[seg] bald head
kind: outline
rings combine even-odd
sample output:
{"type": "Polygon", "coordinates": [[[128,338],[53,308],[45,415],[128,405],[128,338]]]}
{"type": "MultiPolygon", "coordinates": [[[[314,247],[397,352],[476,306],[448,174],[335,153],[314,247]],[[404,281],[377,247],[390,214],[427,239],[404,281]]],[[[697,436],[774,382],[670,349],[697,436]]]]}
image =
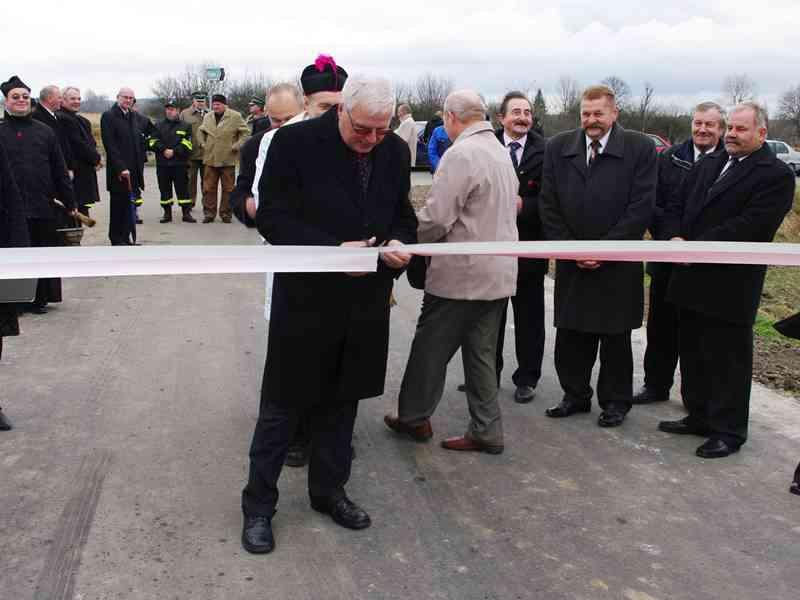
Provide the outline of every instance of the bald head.
{"type": "Polygon", "coordinates": [[[474,90],[465,89],[455,91],[447,96],[444,106],[444,126],[449,138],[453,141],[468,127],[475,123],[486,119],[487,107],[480,95],[474,90]]]}
{"type": "Polygon", "coordinates": [[[271,90],[267,100],[266,111],[269,118],[272,129],[278,128],[302,111],[303,102],[301,93],[297,86],[288,83],[274,86],[271,90]]]}
{"type": "Polygon", "coordinates": [[[135,95],[134,91],[130,88],[126,87],[121,87],[117,95],[117,101],[121,109],[126,110],[126,111],[131,109],[135,101],[135,95]]]}

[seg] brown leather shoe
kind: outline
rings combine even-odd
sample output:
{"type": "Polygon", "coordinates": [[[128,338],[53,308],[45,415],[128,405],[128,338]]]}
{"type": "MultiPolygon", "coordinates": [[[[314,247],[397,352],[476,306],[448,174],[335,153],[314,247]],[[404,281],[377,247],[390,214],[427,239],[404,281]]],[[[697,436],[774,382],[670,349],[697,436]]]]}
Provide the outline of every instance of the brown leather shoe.
{"type": "Polygon", "coordinates": [[[491,445],[480,442],[465,435],[461,436],[448,438],[441,442],[442,447],[449,450],[462,451],[470,451],[485,452],[491,454],[501,454],[504,450],[504,445],[491,445]]]}
{"type": "Polygon", "coordinates": [[[433,433],[429,418],[418,425],[409,425],[400,421],[399,418],[392,415],[385,415],[384,420],[385,425],[394,432],[407,435],[416,441],[421,442],[425,442],[432,438],[433,433]]]}

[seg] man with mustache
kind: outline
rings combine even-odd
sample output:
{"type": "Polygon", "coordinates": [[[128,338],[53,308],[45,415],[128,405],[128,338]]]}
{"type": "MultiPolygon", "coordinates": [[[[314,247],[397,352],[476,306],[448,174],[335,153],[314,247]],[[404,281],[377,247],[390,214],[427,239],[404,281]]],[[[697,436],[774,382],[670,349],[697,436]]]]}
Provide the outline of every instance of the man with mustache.
{"type": "MultiPolygon", "coordinates": [[[[644,386],[633,398],[633,404],[644,404],[668,400],[678,359],[678,309],[665,300],[672,265],[668,263],[648,263],[646,270],[651,276],[649,292],[649,306],[647,324],[647,347],[644,359],[644,386]]],[[[663,239],[661,224],[664,208],[671,196],[675,194],[686,175],[704,157],[723,148],[722,137],[726,125],[723,109],[713,101],[698,104],[694,111],[691,125],[692,137],[684,143],[673,146],[660,154],[658,161],[658,184],[655,215],[651,233],[654,239],[663,239]]]]}
{"type": "MultiPolygon", "coordinates": [[[[739,450],[747,438],[753,355],[753,326],[760,301],[766,270],[765,265],[733,265],[693,264],[673,266],[666,299],[679,308],[679,347],[683,400],[690,414],[682,420],[661,422],[658,429],[670,433],[699,435],[709,438],[695,452],[701,458],[721,458],[739,450]]],[[[725,148],[704,159],[689,173],[679,191],[667,204],[663,221],[663,239],[707,241],[771,242],[794,199],[795,177],[790,168],[776,157],[766,143],[768,121],[765,110],[756,103],[744,102],[731,109],[725,136],[725,148]]]]}
{"type": "MultiPolygon", "coordinates": [[[[554,240],[640,240],[651,221],[655,200],[657,177],[656,151],[653,142],[642,134],[625,130],[616,123],[618,113],[614,92],[606,86],[599,85],[586,88],[581,99],[581,128],[554,136],[547,144],[539,206],[545,237],[554,240]]],[[[597,424],[602,427],[614,427],[622,424],[631,406],[633,375],[631,330],[641,326],[643,315],[643,268],[641,263],[559,260],[556,265],[555,308],[555,366],[564,394],[562,402],[546,411],[546,415],[556,419],[590,411],[593,392],[590,381],[599,346],[600,368],[597,386],[598,400],[602,410],[597,424]]]]}

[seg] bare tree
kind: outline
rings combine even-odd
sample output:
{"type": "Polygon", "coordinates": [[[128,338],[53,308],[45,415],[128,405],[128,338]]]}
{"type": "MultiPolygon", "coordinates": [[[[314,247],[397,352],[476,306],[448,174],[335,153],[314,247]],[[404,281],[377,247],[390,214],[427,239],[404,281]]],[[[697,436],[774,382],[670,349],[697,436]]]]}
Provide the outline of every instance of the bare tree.
{"type": "Polygon", "coordinates": [[[621,78],[615,75],[611,75],[600,82],[613,90],[615,94],[617,106],[621,112],[630,109],[631,91],[630,86],[621,78]]]}
{"type": "Polygon", "coordinates": [[[640,122],[640,129],[643,133],[646,130],[648,119],[653,108],[654,88],[650,82],[645,82],[644,87],[644,91],[639,100],[637,111],[637,115],[640,122]]]}
{"type": "Polygon", "coordinates": [[[210,95],[214,88],[213,84],[206,79],[206,69],[211,65],[210,61],[202,64],[192,65],[186,65],[183,72],[177,75],[171,75],[157,79],[152,88],[153,94],[160,102],[171,98],[176,100],[184,106],[189,105],[192,92],[200,91],[210,95]]]}
{"type": "Polygon", "coordinates": [[[561,113],[565,115],[580,112],[575,109],[579,106],[580,88],[580,84],[574,79],[568,76],[560,76],[558,83],[559,108],[561,113]]]}
{"type": "Polygon", "coordinates": [[[800,83],[784,92],[781,96],[779,102],[779,113],[780,117],[790,122],[794,128],[794,134],[796,138],[800,139],[800,83]]]}
{"type": "Polygon", "coordinates": [[[427,73],[416,81],[414,93],[414,107],[419,113],[419,118],[429,119],[437,110],[442,110],[446,97],[453,89],[453,83],[452,79],[427,73]]]}
{"type": "Polygon", "coordinates": [[[225,92],[229,106],[234,109],[246,114],[248,109],[248,104],[251,98],[256,98],[265,99],[267,93],[273,84],[271,78],[263,74],[256,74],[254,75],[248,75],[241,79],[236,79],[229,81],[226,87],[225,92]]]}
{"type": "Polygon", "coordinates": [[[735,105],[745,101],[749,101],[755,98],[757,91],[756,83],[746,74],[736,74],[725,77],[722,84],[722,89],[724,96],[724,100],[731,105],[735,105]]]}
{"type": "Polygon", "coordinates": [[[105,95],[97,95],[92,89],[86,89],[82,94],[81,111],[88,113],[101,113],[111,107],[114,102],[105,95]]]}

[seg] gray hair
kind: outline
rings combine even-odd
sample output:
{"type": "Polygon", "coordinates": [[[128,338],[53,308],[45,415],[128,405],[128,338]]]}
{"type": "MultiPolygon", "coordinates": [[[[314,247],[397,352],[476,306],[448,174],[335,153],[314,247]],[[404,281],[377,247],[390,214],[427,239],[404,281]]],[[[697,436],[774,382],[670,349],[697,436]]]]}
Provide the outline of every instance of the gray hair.
{"type": "Polygon", "coordinates": [[[41,89],[39,96],[39,101],[46,102],[57,93],[59,92],[59,87],[54,85],[48,85],[41,89]]]}
{"type": "Polygon", "coordinates": [[[487,108],[486,104],[480,95],[473,90],[464,89],[454,91],[447,96],[444,105],[444,111],[453,113],[458,121],[462,122],[469,122],[479,120],[483,120],[486,118],[487,108]]]}
{"type": "Polygon", "coordinates": [[[349,76],[342,90],[342,100],[344,108],[348,111],[352,111],[356,106],[360,106],[371,116],[381,116],[387,114],[392,115],[395,111],[395,95],[390,81],[383,77],[357,74],[349,76]]]}
{"type": "Polygon", "coordinates": [[[744,110],[753,110],[755,122],[757,128],[768,128],[768,114],[765,108],[756,102],[750,101],[742,102],[734,106],[730,111],[730,115],[744,110]]]}
{"type": "Polygon", "coordinates": [[[80,95],[80,89],[74,86],[68,86],[62,89],[62,96],[66,96],[69,92],[74,92],[80,95]]]}
{"type": "Polygon", "coordinates": [[[726,113],[722,106],[715,102],[711,101],[707,101],[698,104],[694,107],[692,121],[694,118],[694,114],[715,110],[720,114],[719,125],[723,131],[726,127],[726,113]]]}
{"type": "Polygon", "coordinates": [[[272,96],[278,94],[288,94],[293,96],[298,105],[302,106],[303,102],[303,96],[301,91],[297,85],[287,82],[284,82],[273,85],[268,91],[267,100],[272,96]]]}

